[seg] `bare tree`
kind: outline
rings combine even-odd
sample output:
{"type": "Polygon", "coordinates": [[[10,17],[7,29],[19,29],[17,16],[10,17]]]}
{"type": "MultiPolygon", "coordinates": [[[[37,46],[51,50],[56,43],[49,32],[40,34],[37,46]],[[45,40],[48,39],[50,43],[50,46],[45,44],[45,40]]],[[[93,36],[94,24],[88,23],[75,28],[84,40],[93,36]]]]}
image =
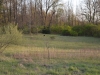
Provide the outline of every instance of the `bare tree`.
{"type": "Polygon", "coordinates": [[[31,27],[36,27],[37,29],[37,25],[42,25],[42,26],[50,28],[53,22],[54,23],[55,23],[57,19],[57,16],[56,18],[58,9],[61,5],[61,4],[60,0],[2,0],[4,1],[3,4],[3,8],[4,6],[2,13],[3,11],[3,17],[2,22],[6,23],[9,22],[14,22],[14,23],[19,25],[19,28],[23,28],[25,26],[23,25],[28,25],[28,27],[30,23],[30,30],[31,32],[31,29],[34,29],[31,27]]]}
{"type": "Polygon", "coordinates": [[[42,25],[44,25],[44,28],[47,26],[50,27],[51,24],[52,18],[56,11],[55,10],[60,4],[59,2],[60,0],[39,0],[39,10],[40,10],[41,18],[42,19],[41,21],[42,21],[42,25]],[[50,11],[53,11],[51,12],[51,16],[49,16],[51,18],[48,20],[48,15],[50,13],[50,11]],[[49,21],[49,22],[48,22],[49,21]]]}
{"type": "Polygon", "coordinates": [[[74,18],[75,14],[74,16],[73,6],[71,2],[69,1],[68,0],[67,7],[68,8],[65,8],[66,20],[68,25],[72,25],[73,26],[74,25],[73,21],[74,23],[74,18]]]}
{"type": "Polygon", "coordinates": [[[100,9],[98,2],[98,0],[84,0],[85,7],[84,7],[81,9],[85,12],[82,12],[82,15],[84,15],[85,19],[90,23],[96,24],[96,21],[97,23],[99,18],[98,15],[99,17],[98,12],[99,7],[100,9]]]}

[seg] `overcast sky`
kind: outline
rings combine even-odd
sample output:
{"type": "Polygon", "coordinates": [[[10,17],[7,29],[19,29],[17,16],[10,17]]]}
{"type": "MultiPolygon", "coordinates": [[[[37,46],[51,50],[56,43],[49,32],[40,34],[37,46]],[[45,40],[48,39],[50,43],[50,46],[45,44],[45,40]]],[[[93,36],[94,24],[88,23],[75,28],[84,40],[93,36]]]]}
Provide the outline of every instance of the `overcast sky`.
{"type": "Polygon", "coordinates": [[[75,7],[75,5],[79,5],[79,3],[83,0],[61,0],[65,3],[67,3],[67,1],[71,1],[75,7]]]}
{"type": "Polygon", "coordinates": [[[74,9],[74,13],[76,10],[76,6],[80,6],[80,2],[81,4],[82,0],[61,0],[65,3],[68,3],[66,2],[70,1],[72,2],[74,9]]]}

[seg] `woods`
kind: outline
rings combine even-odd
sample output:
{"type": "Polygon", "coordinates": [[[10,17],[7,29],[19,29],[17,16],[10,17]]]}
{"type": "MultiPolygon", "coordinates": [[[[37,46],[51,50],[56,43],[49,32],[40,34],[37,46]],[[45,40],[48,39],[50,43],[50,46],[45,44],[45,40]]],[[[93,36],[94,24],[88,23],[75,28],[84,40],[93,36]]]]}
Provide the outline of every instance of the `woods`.
{"type": "Polygon", "coordinates": [[[10,23],[14,23],[18,25],[18,28],[23,30],[25,34],[26,33],[32,33],[36,32],[35,33],[39,31],[40,30],[41,32],[41,29],[38,29],[42,27],[43,30],[50,30],[52,26],[56,26],[55,27],[58,25],[62,26],[63,25],[70,26],[85,25],[89,24],[98,25],[100,24],[100,1],[98,0],[84,0],[81,2],[80,3],[81,6],[80,7],[76,6],[76,11],[74,11],[75,9],[71,1],[69,1],[66,3],[64,3],[60,0],[19,0],[21,1],[17,0],[0,0],[0,17],[1,27],[4,24],[10,23]]]}

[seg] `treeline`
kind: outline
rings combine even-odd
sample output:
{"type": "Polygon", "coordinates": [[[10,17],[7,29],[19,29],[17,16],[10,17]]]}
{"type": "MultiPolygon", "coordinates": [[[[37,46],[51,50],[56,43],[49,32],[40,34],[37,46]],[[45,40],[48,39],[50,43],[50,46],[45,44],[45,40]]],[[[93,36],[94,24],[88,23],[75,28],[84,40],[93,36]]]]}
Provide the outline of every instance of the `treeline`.
{"type": "Polygon", "coordinates": [[[1,12],[2,18],[1,22],[3,23],[14,22],[14,23],[20,25],[18,26],[22,28],[26,25],[27,25],[31,28],[32,27],[40,26],[38,25],[46,26],[50,27],[50,25],[57,22],[58,16],[57,18],[58,12],[57,14],[58,8],[60,11],[60,6],[62,6],[62,3],[61,5],[60,0],[2,0],[2,6],[1,10],[2,8],[1,12]]]}
{"type": "MultiPolygon", "coordinates": [[[[74,12],[75,7],[71,4],[73,3],[69,1],[66,3],[64,3],[60,0],[0,0],[0,25],[6,25],[8,23],[13,23],[17,24],[19,29],[22,29],[24,33],[36,33],[40,32],[45,33],[57,33],[65,35],[65,33],[68,33],[68,35],[87,35],[87,34],[84,33],[84,31],[88,33],[88,32],[89,29],[86,28],[90,27],[90,30],[94,25],[97,28],[98,32],[99,33],[100,15],[100,0],[82,0],[84,1],[80,2],[80,5],[76,6],[76,12],[74,12]],[[69,33],[69,32],[70,28],[71,30],[70,34],[69,33]],[[64,31],[63,29],[61,28],[65,27],[64,31]],[[62,31],[60,31],[61,29],[62,29],[62,31]],[[68,31],[65,30],[68,29],[68,31]]],[[[100,35],[96,33],[95,36],[100,35]]],[[[89,32],[95,32],[93,30],[89,32]]],[[[93,33],[91,33],[92,36],[93,33]]],[[[96,32],[97,33],[97,30],[96,32]]]]}
{"type": "MultiPolygon", "coordinates": [[[[53,34],[58,34],[66,36],[87,36],[96,37],[100,37],[100,25],[96,26],[98,25],[89,24],[84,25],[82,26],[83,25],[69,26],[64,25],[60,26],[61,25],[57,26],[51,26],[51,31],[49,31],[53,34]]],[[[47,29],[46,32],[43,33],[49,33],[47,29]]]]}

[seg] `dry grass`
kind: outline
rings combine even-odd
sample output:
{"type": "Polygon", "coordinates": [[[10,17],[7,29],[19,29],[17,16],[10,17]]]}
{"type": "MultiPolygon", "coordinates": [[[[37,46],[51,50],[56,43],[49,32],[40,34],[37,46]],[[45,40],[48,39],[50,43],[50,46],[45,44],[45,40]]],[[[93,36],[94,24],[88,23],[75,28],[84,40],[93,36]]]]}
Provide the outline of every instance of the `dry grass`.
{"type": "Polygon", "coordinates": [[[24,59],[28,60],[35,59],[48,59],[48,50],[49,52],[49,58],[52,59],[90,59],[94,58],[92,59],[96,58],[96,59],[100,58],[100,50],[85,49],[75,50],[71,49],[67,50],[62,49],[48,48],[50,49],[45,48],[33,47],[24,47],[20,46],[22,47],[18,46],[13,48],[12,47],[7,49],[10,49],[7,51],[5,51],[5,54],[8,54],[10,51],[10,53],[14,58],[19,59],[24,59]]]}

